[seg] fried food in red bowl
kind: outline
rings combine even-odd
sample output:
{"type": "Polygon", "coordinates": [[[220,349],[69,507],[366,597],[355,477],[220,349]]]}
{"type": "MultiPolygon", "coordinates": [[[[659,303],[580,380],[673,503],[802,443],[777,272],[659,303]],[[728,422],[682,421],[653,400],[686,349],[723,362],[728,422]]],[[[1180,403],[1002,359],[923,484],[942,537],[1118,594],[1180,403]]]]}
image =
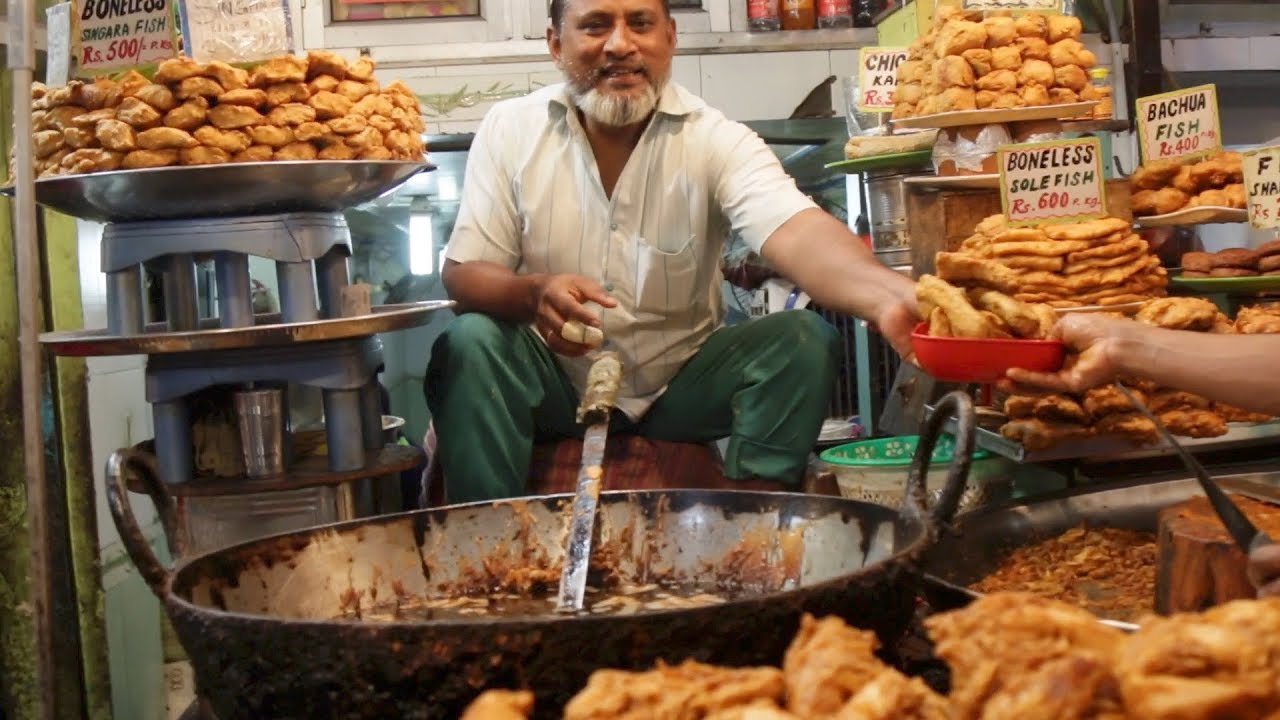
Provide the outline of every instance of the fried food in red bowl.
{"type": "Polygon", "coordinates": [[[1003,378],[1008,370],[1014,367],[1043,372],[1054,372],[1062,368],[1066,353],[1065,344],[1059,340],[1004,338],[977,338],[934,336],[928,335],[928,322],[921,322],[915,327],[911,336],[912,346],[920,367],[937,379],[952,382],[993,383],[1003,378]]]}

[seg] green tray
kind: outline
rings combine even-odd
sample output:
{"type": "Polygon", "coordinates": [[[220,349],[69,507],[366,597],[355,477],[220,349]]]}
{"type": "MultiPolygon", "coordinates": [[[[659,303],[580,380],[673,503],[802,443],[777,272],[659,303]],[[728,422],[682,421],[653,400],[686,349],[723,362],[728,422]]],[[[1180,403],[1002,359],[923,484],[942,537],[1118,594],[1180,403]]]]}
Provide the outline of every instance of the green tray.
{"type": "Polygon", "coordinates": [[[1269,291],[1280,291],[1280,276],[1256,276],[1229,278],[1185,278],[1179,275],[1170,278],[1170,282],[1180,287],[1199,292],[1212,293],[1249,293],[1269,291]]]}
{"type": "MultiPolygon", "coordinates": [[[[846,443],[823,451],[819,456],[822,461],[834,465],[857,466],[902,466],[909,465],[915,453],[919,437],[912,435],[865,440],[846,443]]],[[[937,440],[931,458],[931,464],[952,462],[954,445],[954,436],[944,435],[937,440]]],[[[972,459],[981,459],[990,455],[986,450],[975,449],[972,459]]]]}
{"type": "Polygon", "coordinates": [[[866,157],[833,162],[826,165],[826,169],[839,170],[848,173],[857,173],[872,170],[901,167],[906,168],[930,163],[932,159],[932,148],[923,150],[866,157]]]}

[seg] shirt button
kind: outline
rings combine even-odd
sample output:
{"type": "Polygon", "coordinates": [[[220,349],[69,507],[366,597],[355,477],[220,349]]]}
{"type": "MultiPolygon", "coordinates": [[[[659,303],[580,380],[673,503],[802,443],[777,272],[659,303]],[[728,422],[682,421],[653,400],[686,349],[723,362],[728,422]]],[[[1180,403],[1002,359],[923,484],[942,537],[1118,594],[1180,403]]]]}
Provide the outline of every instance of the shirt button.
{"type": "Polygon", "coordinates": [[[612,292],[614,289],[614,284],[612,283],[607,283],[604,285],[604,289],[608,292],[612,292]]]}
{"type": "Polygon", "coordinates": [[[618,227],[617,223],[611,223],[610,226],[610,230],[612,231],[616,231],[618,227]]]}

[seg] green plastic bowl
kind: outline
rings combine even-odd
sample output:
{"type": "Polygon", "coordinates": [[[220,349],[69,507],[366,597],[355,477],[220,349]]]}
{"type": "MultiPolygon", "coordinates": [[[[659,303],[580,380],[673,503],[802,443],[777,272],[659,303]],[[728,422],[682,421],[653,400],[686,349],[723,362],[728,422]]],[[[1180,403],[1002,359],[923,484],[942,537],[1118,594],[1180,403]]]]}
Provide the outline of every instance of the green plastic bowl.
{"type": "MultiPolygon", "coordinates": [[[[852,442],[832,447],[819,454],[821,461],[834,465],[847,466],[909,466],[916,450],[919,436],[898,436],[852,442]]],[[[955,440],[952,435],[942,435],[936,443],[931,458],[931,464],[949,464],[953,459],[955,440]]],[[[986,450],[974,449],[973,460],[984,459],[990,455],[986,450]]]]}

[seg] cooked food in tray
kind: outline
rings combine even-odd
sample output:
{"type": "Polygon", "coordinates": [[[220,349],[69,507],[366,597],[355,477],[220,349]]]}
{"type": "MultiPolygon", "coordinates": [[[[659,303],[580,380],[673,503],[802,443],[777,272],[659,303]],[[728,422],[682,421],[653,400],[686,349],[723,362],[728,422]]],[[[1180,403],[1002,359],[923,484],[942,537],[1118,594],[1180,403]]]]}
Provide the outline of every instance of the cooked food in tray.
{"type": "Polygon", "coordinates": [[[183,56],[161,62],[151,79],[133,70],[114,78],[103,77],[90,82],[75,81],[60,87],[33,86],[33,139],[37,178],[125,169],[282,160],[421,160],[425,151],[419,101],[410,88],[398,80],[383,86],[373,77],[374,61],[366,56],[350,62],[334,52],[313,49],[305,56],[283,56],[270,59],[247,70],[216,61],[205,64],[183,56]]]}
{"type": "Polygon", "coordinates": [[[899,66],[895,108],[892,115],[895,119],[981,109],[1009,109],[1103,100],[1108,91],[1092,86],[1088,71],[1098,63],[1095,55],[1080,42],[1082,22],[1074,16],[1027,13],[1014,18],[1010,12],[966,12],[954,7],[939,7],[932,27],[909,46],[908,58],[899,66]]]}
{"type": "Polygon", "coordinates": [[[1206,206],[1246,209],[1246,195],[1243,183],[1242,154],[1232,151],[1219,151],[1204,159],[1192,162],[1169,160],[1156,160],[1143,164],[1130,176],[1131,192],[1131,206],[1135,217],[1164,215],[1185,209],[1206,206]]]}
{"type": "Polygon", "coordinates": [[[1049,224],[1036,227],[1010,227],[1002,214],[985,218],[956,252],[940,252],[934,257],[938,276],[953,284],[997,290],[1028,303],[1041,303],[1060,308],[1097,305],[1119,305],[1165,296],[1167,287],[1167,273],[1146,242],[1132,232],[1131,224],[1124,219],[1112,217],[1067,224],[1049,224]]]}
{"type": "Polygon", "coordinates": [[[1057,320],[1057,313],[1049,305],[1026,303],[999,292],[981,287],[964,290],[934,276],[925,274],[917,280],[916,293],[921,315],[928,321],[928,335],[938,337],[1043,339],[1047,337],[1057,320]]]}
{"type": "Polygon", "coordinates": [[[1273,240],[1260,245],[1257,249],[1237,248],[1230,248],[1211,253],[1199,251],[1184,253],[1181,259],[1182,277],[1195,278],[1217,277],[1222,278],[1265,276],[1280,276],[1280,240],[1273,240]]]}
{"type": "Polygon", "coordinates": [[[1111,528],[1094,528],[1080,526],[1040,542],[1017,548],[1007,556],[995,571],[971,586],[972,590],[986,594],[1008,591],[1033,593],[1038,596],[1071,603],[1109,619],[1134,621],[1153,610],[1156,574],[1157,548],[1155,533],[1111,528]]]}
{"type": "MultiPolygon", "coordinates": [[[[875,634],[849,627],[840,619],[805,616],[781,667],[732,668],[689,661],[641,672],[599,669],[564,709],[565,720],[607,720],[665,718],[676,720],[806,720],[829,717],[844,720],[929,720],[1039,718],[1060,720],[1211,720],[1230,718],[1273,719],[1280,709],[1280,600],[1239,600],[1199,613],[1144,618],[1141,628],[1132,635],[1102,624],[1081,607],[1024,593],[998,593],[978,599],[966,608],[935,615],[924,621],[937,655],[950,667],[950,691],[945,695],[883,663],[875,654],[878,644],[875,634]]],[[[533,707],[532,693],[493,689],[482,694],[463,715],[463,720],[518,720],[530,717],[533,707]]]]}
{"type": "MultiPolygon", "coordinates": [[[[1102,436],[1125,438],[1139,447],[1159,442],[1158,431],[1113,384],[1090,389],[1081,395],[1050,393],[1013,394],[1003,400],[1003,409],[1010,420],[1000,429],[1003,436],[1019,442],[1029,450],[1044,450],[1066,441],[1102,436]]],[[[1123,381],[1175,435],[1194,438],[1218,437],[1229,432],[1228,422],[1261,422],[1271,419],[1264,415],[1249,412],[1190,393],[1156,386],[1148,381],[1135,378],[1123,381]]],[[[1239,327],[1280,329],[1280,309],[1267,308],[1243,309],[1235,323],[1208,300],[1191,297],[1169,297],[1147,301],[1134,317],[1137,321],[1168,329],[1217,333],[1236,333],[1239,327]]]]}

